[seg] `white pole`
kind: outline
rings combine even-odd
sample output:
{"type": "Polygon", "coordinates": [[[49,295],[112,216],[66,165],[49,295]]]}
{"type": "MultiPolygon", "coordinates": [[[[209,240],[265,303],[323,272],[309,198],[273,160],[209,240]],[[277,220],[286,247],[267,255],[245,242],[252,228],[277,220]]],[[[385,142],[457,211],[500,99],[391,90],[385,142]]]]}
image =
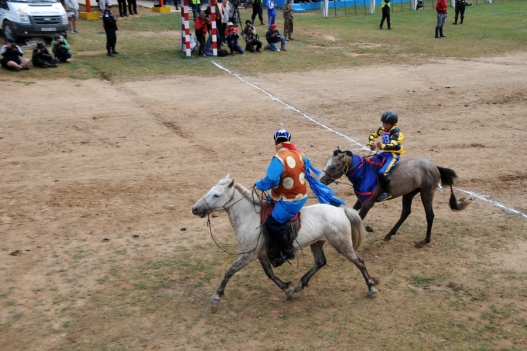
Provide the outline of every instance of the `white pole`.
{"type": "Polygon", "coordinates": [[[370,14],[372,14],[372,16],[375,12],[375,0],[370,0],[370,14]]]}
{"type": "MultiPolygon", "coordinates": [[[[411,0],[411,5],[412,11],[416,11],[417,9],[417,0],[411,0]]],[[[456,0],[451,0],[454,1],[456,0]]]]}
{"type": "Polygon", "coordinates": [[[456,0],[451,0],[451,7],[455,7],[455,4],[456,0]]]}
{"type": "Polygon", "coordinates": [[[325,18],[329,17],[328,16],[329,0],[324,0],[323,13],[323,17],[325,18]]]}

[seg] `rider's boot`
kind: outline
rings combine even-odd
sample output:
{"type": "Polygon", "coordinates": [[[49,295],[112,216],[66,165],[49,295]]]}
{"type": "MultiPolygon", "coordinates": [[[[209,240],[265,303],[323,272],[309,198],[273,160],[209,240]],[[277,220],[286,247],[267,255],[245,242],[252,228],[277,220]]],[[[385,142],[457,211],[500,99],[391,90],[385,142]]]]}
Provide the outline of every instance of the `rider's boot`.
{"type": "Polygon", "coordinates": [[[383,189],[383,193],[376,199],[379,201],[384,201],[388,200],[392,198],[392,196],[390,193],[390,177],[389,175],[383,176],[382,174],[379,178],[380,184],[381,185],[383,189]]]}
{"type": "Polygon", "coordinates": [[[267,218],[265,225],[267,230],[270,235],[276,242],[280,248],[281,252],[281,257],[269,257],[276,263],[281,264],[291,259],[295,258],[295,254],[285,234],[285,223],[279,223],[272,215],[267,218]]]}

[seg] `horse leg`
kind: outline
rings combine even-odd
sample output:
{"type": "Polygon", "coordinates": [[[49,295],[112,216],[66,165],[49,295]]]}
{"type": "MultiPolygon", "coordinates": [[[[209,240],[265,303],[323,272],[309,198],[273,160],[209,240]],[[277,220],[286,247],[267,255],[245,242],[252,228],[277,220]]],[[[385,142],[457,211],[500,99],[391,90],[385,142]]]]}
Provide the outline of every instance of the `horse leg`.
{"type": "Polygon", "coordinates": [[[259,258],[259,260],[267,277],[275,282],[278,287],[284,291],[288,300],[292,299],[293,294],[293,290],[290,286],[290,282],[284,282],[275,276],[274,272],[273,272],[271,263],[267,257],[263,257],[265,258],[259,258]]]}
{"type": "Polygon", "coordinates": [[[432,191],[421,192],[421,199],[425,210],[427,222],[427,232],[426,236],[424,240],[419,243],[425,245],[430,243],[431,237],[431,232],[433,221],[435,216],[433,210],[433,205],[434,189],[430,190],[432,191]]]}
{"type": "Polygon", "coordinates": [[[229,280],[234,274],[240,270],[249,263],[254,260],[254,255],[240,255],[233,265],[229,268],[225,274],[223,279],[220,285],[212,297],[210,301],[211,304],[217,304],[221,299],[224,294],[225,288],[229,280]]]}
{"type": "MultiPolygon", "coordinates": [[[[371,200],[364,203],[361,203],[358,199],[353,208],[356,210],[359,210],[359,215],[363,221],[370,209],[374,206],[375,202],[374,200],[371,200]]],[[[366,231],[371,233],[373,231],[372,227],[368,226],[365,226],[366,231]]]]}
{"type": "Polygon", "coordinates": [[[361,272],[365,280],[368,287],[368,297],[372,298],[376,296],[377,290],[373,287],[380,282],[375,278],[370,276],[367,270],[364,262],[356,253],[350,246],[340,252],[342,254],[356,266],[361,272]]]}
{"type": "Polygon", "coordinates": [[[296,285],[294,292],[299,292],[303,290],[307,286],[309,281],[314,274],[327,263],[324,253],[323,249],[324,241],[317,241],[310,246],[312,252],[314,257],[315,264],[299,281],[296,285]]]}
{"type": "Polygon", "coordinates": [[[397,231],[402,224],[410,214],[411,212],[411,206],[414,196],[421,190],[417,189],[405,195],[404,195],[402,199],[402,210],[400,218],[393,228],[390,231],[384,238],[384,241],[390,241],[392,236],[396,234],[397,231]]]}

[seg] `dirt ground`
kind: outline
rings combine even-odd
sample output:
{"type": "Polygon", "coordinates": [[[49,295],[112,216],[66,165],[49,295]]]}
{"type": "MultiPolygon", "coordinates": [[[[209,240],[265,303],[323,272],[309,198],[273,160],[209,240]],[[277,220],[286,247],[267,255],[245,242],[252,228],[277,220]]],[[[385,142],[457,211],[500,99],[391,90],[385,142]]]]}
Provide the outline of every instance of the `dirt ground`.
{"type": "MultiPolygon", "coordinates": [[[[297,144],[320,170],[336,146],[364,154],[359,146],[324,128],[226,72],[214,78],[184,76],[161,80],[113,84],[105,81],[38,81],[2,73],[3,107],[0,117],[1,172],[0,227],[0,341],[1,350],[124,349],[196,350],[201,349],[350,349],[421,349],[416,332],[419,325],[428,324],[428,330],[418,329],[430,349],[468,349],[471,341],[453,341],[432,326],[443,315],[463,322],[468,331],[479,331],[481,345],[496,349],[522,349],[526,342],[527,287],[526,218],[496,206],[492,201],[527,214],[527,173],[525,113],[527,98],[527,53],[504,57],[467,60],[443,60],[420,66],[385,66],[243,77],[247,81],[316,120],[364,145],[385,109],[397,110],[405,137],[406,158],[420,156],[458,172],[456,196],[475,199],[465,211],[456,214],[448,209],[449,190],[438,190],[434,204],[436,219],[429,248],[417,249],[412,243],[425,237],[425,215],[419,200],[414,202],[412,215],[389,244],[380,241],[397,219],[401,206],[398,200],[376,205],[364,221],[375,229],[360,252],[372,274],[381,280],[378,297],[370,301],[366,296],[366,286],[344,259],[328,248],[328,267],[318,272],[307,289],[288,301],[254,262],[232,280],[216,313],[210,312],[207,302],[234,258],[224,255],[211,241],[205,219],[193,217],[190,207],[229,171],[235,180],[248,187],[263,176],[274,151],[272,135],[282,121],[297,144]],[[209,262],[212,267],[201,286],[183,293],[174,286],[172,297],[152,311],[133,304],[120,317],[110,313],[122,299],[110,299],[133,287],[138,272],[150,263],[169,259],[184,252],[192,262],[209,262]],[[513,312],[488,328],[481,331],[478,323],[492,306],[513,312]],[[419,287],[413,277],[433,277],[438,284],[419,287]],[[490,201],[481,200],[462,191],[471,191],[490,201]],[[476,274],[492,268],[484,278],[476,274]],[[349,322],[346,334],[339,326],[349,322]],[[270,333],[279,323],[281,332],[270,333]],[[251,290],[252,283],[265,288],[251,290]],[[169,314],[177,314],[179,320],[170,319],[169,314]],[[462,301],[459,309],[452,301],[462,301]]],[[[211,219],[215,239],[235,251],[233,233],[224,213],[211,219]]],[[[312,264],[311,253],[285,271],[295,282],[312,264]]],[[[170,271],[176,286],[198,282],[192,274],[170,271]]],[[[337,185],[338,194],[351,205],[356,201],[348,184],[337,185]]]]}

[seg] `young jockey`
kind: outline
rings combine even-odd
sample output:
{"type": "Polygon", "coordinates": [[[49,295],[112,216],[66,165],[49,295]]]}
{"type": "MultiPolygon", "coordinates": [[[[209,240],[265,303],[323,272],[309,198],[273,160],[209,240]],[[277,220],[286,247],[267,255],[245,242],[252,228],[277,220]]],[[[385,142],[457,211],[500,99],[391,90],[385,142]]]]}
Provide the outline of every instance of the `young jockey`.
{"type": "Polygon", "coordinates": [[[404,139],[404,135],[397,126],[398,120],[398,116],[396,112],[388,110],[381,115],[381,121],[383,124],[378,130],[369,136],[369,144],[371,150],[375,150],[376,147],[384,152],[380,153],[385,160],[383,165],[379,171],[379,180],[384,191],[378,198],[379,201],[389,200],[391,197],[389,185],[390,181],[389,173],[399,160],[401,154],[405,153],[402,143],[404,139]],[[382,142],[378,142],[375,146],[375,139],[382,136],[382,142]]]}

